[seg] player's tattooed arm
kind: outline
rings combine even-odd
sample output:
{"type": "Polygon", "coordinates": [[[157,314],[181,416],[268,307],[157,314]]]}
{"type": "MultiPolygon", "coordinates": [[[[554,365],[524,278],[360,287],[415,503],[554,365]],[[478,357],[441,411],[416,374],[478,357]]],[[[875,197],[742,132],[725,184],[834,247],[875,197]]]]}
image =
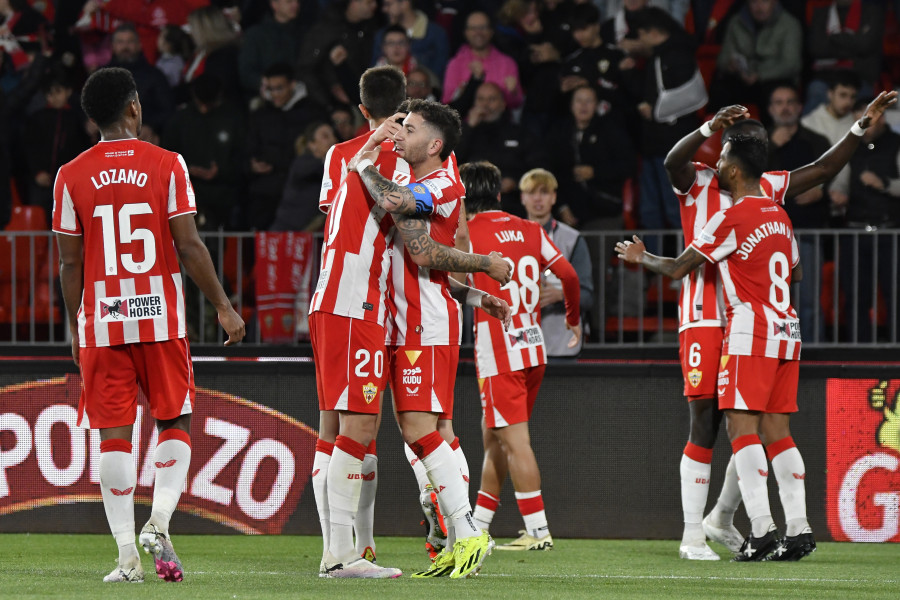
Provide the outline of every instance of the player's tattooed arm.
{"type": "Polygon", "coordinates": [[[632,241],[618,242],[616,246],[618,257],[630,263],[640,264],[652,272],[659,273],[675,279],[680,279],[704,263],[707,259],[699,252],[690,246],[680,255],[675,258],[657,256],[646,252],[644,243],[635,235],[632,241]]]}
{"type": "Polygon", "coordinates": [[[373,165],[369,165],[359,173],[367,189],[375,201],[381,208],[390,213],[408,215],[414,214],[416,210],[416,200],[409,188],[400,186],[381,175],[373,165]]]}
{"type": "Polygon", "coordinates": [[[511,269],[508,262],[498,253],[493,252],[488,256],[463,252],[436,242],[430,237],[425,221],[421,219],[404,215],[399,215],[394,218],[397,229],[412,259],[417,265],[449,272],[483,272],[503,285],[509,281],[511,269]]]}

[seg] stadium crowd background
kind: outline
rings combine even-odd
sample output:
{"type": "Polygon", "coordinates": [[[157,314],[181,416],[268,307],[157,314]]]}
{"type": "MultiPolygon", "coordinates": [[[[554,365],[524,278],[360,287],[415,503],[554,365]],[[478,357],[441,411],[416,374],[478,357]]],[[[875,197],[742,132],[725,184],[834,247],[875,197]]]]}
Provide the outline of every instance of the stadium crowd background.
{"type": "MultiPolygon", "coordinates": [[[[535,167],[548,168],[560,180],[555,217],[580,230],[679,229],[678,206],[663,169],[663,159],[674,143],[725,104],[742,103],[771,129],[771,169],[791,169],[814,160],[854,121],[852,106],[900,83],[900,2],[867,0],[434,0],[77,0],[0,0],[0,226],[6,226],[15,205],[38,206],[49,224],[53,179],[58,168],[99,139],[79,107],[79,90],[90,71],[106,65],[124,66],[134,74],[144,109],[142,138],[184,155],[196,193],[201,231],[319,231],[325,220],[316,209],[324,157],[331,144],[359,134],[367,128],[357,108],[359,75],[372,64],[395,64],[408,75],[410,97],[433,97],[455,106],[465,123],[457,161],[490,160],[502,170],[504,210],[524,216],[517,184],[522,174],[535,167]],[[653,110],[660,93],[656,66],[666,90],[679,86],[699,70],[710,99],[704,108],[669,121],[658,120],[653,110]],[[806,128],[792,129],[802,112],[806,128]]],[[[857,219],[852,210],[867,203],[869,187],[827,187],[786,206],[796,228],[892,228],[900,224],[900,189],[889,184],[878,196],[897,199],[888,213],[857,219]]],[[[700,158],[715,165],[719,150],[713,137],[700,158]]],[[[900,131],[900,112],[887,118],[900,131]]]]}

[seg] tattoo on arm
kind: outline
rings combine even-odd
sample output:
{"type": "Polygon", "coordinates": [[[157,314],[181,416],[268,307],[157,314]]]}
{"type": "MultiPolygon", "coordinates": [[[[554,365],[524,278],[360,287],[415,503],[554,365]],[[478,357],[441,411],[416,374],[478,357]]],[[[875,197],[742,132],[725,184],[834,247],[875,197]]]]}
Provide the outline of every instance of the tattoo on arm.
{"type": "Polygon", "coordinates": [[[675,258],[665,257],[661,257],[644,252],[642,263],[644,267],[654,272],[662,274],[675,279],[680,279],[692,271],[705,262],[705,257],[701,254],[689,246],[682,254],[675,258]]]}
{"type": "Polygon", "coordinates": [[[490,266],[490,259],[483,255],[464,253],[434,241],[428,233],[424,220],[402,216],[395,218],[397,230],[400,234],[406,247],[416,264],[430,268],[450,272],[485,272],[490,266]]]}
{"type": "Polygon", "coordinates": [[[410,215],[414,213],[416,209],[415,199],[411,191],[407,188],[390,181],[380,174],[373,166],[369,166],[360,173],[362,179],[367,189],[377,204],[386,211],[393,214],[403,214],[410,215]]]}

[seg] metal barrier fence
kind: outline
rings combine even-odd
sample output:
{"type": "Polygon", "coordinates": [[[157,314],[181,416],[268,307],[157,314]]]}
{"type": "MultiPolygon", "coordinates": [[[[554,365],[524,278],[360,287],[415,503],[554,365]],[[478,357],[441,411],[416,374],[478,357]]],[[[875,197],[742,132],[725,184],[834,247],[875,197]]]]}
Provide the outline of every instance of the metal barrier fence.
{"type": "MultiPolygon", "coordinates": [[[[900,348],[900,230],[819,229],[798,231],[804,278],[792,286],[792,303],[799,313],[804,345],[817,347],[868,346],[900,348]]],[[[586,348],[616,346],[637,347],[672,346],[677,338],[679,283],[620,263],[615,259],[614,243],[631,237],[631,232],[605,231],[583,233],[591,254],[594,284],[593,302],[587,314],[586,348]]],[[[58,281],[58,253],[51,232],[6,232],[0,235],[0,344],[36,343],[65,344],[68,338],[68,327],[58,281]]],[[[201,232],[222,282],[248,325],[247,344],[263,344],[256,321],[256,301],[253,281],[254,233],[201,232]]],[[[187,277],[185,288],[191,342],[197,345],[219,345],[225,340],[214,311],[187,277]]],[[[684,248],[681,231],[644,231],[639,233],[653,252],[674,257],[684,248]]],[[[316,236],[312,282],[317,278],[320,235],[316,236]]]]}

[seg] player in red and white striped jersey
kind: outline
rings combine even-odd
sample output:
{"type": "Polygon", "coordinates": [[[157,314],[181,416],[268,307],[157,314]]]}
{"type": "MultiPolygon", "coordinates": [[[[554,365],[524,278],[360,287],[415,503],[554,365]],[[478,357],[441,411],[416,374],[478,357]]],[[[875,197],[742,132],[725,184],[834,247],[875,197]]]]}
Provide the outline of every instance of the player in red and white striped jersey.
{"type": "MultiPolygon", "coordinates": [[[[414,217],[417,210],[416,202],[398,202],[398,196],[370,195],[360,183],[360,174],[351,172],[346,175],[329,208],[320,280],[311,307],[310,318],[321,410],[342,412],[329,461],[319,461],[327,449],[317,453],[316,461],[328,463],[320,467],[327,480],[317,497],[327,498],[327,513],[319,502],[320,518],[328,527],[327,549],[322,562],[324,574],[330,577],[394,577],[400,575],[397,569],[384,569],[358,558],[353,545],[351,528],[357,511],[361,489],[363,461],[374,437],[384,383],[385,338],[383,322],[388,256],[386,251],[389,233],[387,213],[391,213],[399,230],[403,230],[401,223],[414,217]],[[365,222],[355,226],[361,213],[365,222]]],[[[364,153],[370,157],[359,170],[371,165],[371,174],[412,196],[412,192],[383,177],[373,165],[375,161],[400,161],[380,145],[399,124],[371,109],[375,102],[385,103],[397,92],[404,94],[405,82],[400,71],[387,67],[369,69],[361,78],[361,98],[373,116],[385,118],[348,167],[352,172],[364,153]]],[[[414,242],[422,266],[448,268],[464,271],[489,270],[499,277],[506,276],[507,267],[500,257],[472,256],[435,243],[426,231],[419,237],[418,227],[410,227],[416,233],[406,243],[414,242]]],[[[324,426],[319,436],[323,446],[326,442],[324,426]]]]}
{"type": "Polygon", "coordinates": [[[475,355],[482,401],[485,456],[475,515],[476,522],[487,529],[499,504],[500,491],[508,473],[513,477],[519,508],[525,522],[525,532],[519,539],[497,548],[509,550],[550,550],[553,545],[547,522],[541,493],[540,472],[531,447],[528,424],[545,369],[546,355],[540,321],[540,276],[547,268],[562,281],[566,312],[566,327],[574,333],[569,347],[577,345],[581,337],[579,280],[575,270],[559,251],[540,224],[513,216],[500,210],[501,175],[499,169],[486,161],[462,165],[461,176],[467,190],[470,244],[476,253],[499,247],[513,268],[513,279],[503,287],[479,274],[473,276],[474,285],[510,303],[513,323],[507,332],[499,322],[475,313],[475,355]]]}
{"type": "MultiPolygon", "coordinates": [[[[448,575],[452,578],[467,576],[478,569],[493,545],[489,536],[473,525],[466,484],[461,475],[457,457],[437,428],[439,417],[451,411],[459,338],[459,307],[451,296],[447,272],[469,272],[486,270],[460,262],[450,263],[431,255],[432,250],[422,245],[423,241],[453,244],[465,189],[442,167],[460,136],[460,119],[454,110],[437,102],[413,100],[408,103],[402,125],[390,118],[379,129],[393,138],[396,150],[411,166],[416,182],[404,188],[388,181],[369,165],[372,157],[381,153],[380,148],[372,148],[375,137],[349,165],[359,171],[368,190],[386,206],[399,206],[403,214],[395,215],[397,231],[405,242],[403,256],[395,254],[396,267],[393,271],[393,316],[397,326],[391,333],[392,342],[404,345],[392,347],[389,362],[397,416],[403,438],[423,464],[455,539],[452,551],[448,549],[436,558],[432,568],[414,576],[431,577],[448,575]]],[[[501,269],[487,269],[490,277],[504,283],[509,280],[508,267],[501,269]]],[[[492,258],[504,262],[499,254],[491,253],[492,258]]]]}
{"type": "Polygon", "coordinates": [[[119,549],[118,567],[103,580],[109,582],[142,581],[144,576],[135,542],[133,499],[136,476],[131,444],[138,386],[144,391],[160,432],[153,460],[158,466],[151,517],[139,535],[143,548],[154,555],[158,575],[168,581],[182,581],[184,571],[168,537],[169,520],[176,507],[190,465],[190,419],[194,396],[193,374],[185,331],[184,302],[179,257],[191,278],[217,309],[219,318],[229,337],[226,346],[240,341],[244,335],[244,322],[234,311],[217,278],[208,251],[198,235],[194,221],[194,196],[183,157],[136,139],[141,129],[141,107],[132,75],[125,69],[111,68],[95,71],[84,85],[81,101],[86,114],[98,125],[102,141],[59,169],[54,188],[53,227],[61,254],[60,281],[70,324],[73,357],[82,370],[83,390],[79,405],[79,425],[100,429],[101,451],[99,470],[104,508],[119,549]]]}
{"type": "Polygon", "coordinates": [[[789,417],[796,409],[800,339],[799,323],[790,302],[791,278],[800,279],[799,253],[789,218],[782,208],[761,194],[759,182],[767,160],[767,143],[757,137],[738,134],[725,143],[718,165],[720,185],[738,199],[732,207],[715,214],[688,248],[677,258],[661,258],[647,253],[637,235],[632,242],[620,242],[615,246],[620,258],[677,279],[708,261],[718,263],[725,290],[727,322],[724,347],[718,373],[719,407],[725,411],[741,492],[752,528],[735,561],[776,560],[796,560],[816,550],[806,515],[803,460],[790,435],[789,417]],[[787,521],[787,535],[780,541],[771,516],[766,487],[767,463],[759,433],[776,442],[778,453],[772,458],[787,521]],[[761,420],[764,412],[768,423],[761,420]]]}
{"type": "MultiPolygon", "coordinates": [[[[733,516],[740,502],[740,493],[732,459],[728,466],[720,495],[714,508],[704,520],[702,514],[707,502],[713,450],[722,414],[717,408],[715,381],[711,374],[717,371],[721,354],[725,320],[721,283],[714,265],[708,263],[683,278],[679,305],[680,321],[679,350],[684,380],[684,394],[688,398],[691,417],[690,436],[681,460],[681,487],[685,524],[680,553],[683,558],[714,560],[719,558],[705,543],[706,536],[737,552],[743,538],[733,525],[733,516]]],[[[736,133],[744,133],[768,139],[762,123],[748,118],[746,110],[739,105],[722,108],[709,123],[683,138],[667,156],[665,166],[680,202],[685,245],[690,245],[713,214],[732,205],[729,191],[720,188],[716,170],[690,160],[709,135],[721,130],[723,143],[736,133]]],[[[760,181],[762,193],[782,206],[786,198],[796,196],[831,179],[847,161],[858,144],[859,137],[849,134],[815,163],[790,172],[765,172],[760,181]]],[[[889,93],[872,103],[870,116],[876,119],[891,102],[889,93]]]]}

